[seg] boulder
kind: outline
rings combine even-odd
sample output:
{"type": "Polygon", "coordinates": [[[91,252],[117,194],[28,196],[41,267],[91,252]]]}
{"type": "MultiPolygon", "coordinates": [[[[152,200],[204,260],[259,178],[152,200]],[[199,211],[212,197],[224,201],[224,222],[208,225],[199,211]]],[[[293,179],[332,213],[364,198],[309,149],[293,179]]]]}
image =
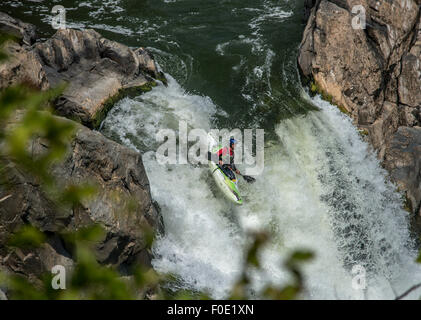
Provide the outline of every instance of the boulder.
{"type": "Polygon", "coordinates": [[[0,12],[0,32],[11,34],[18,41],[8,41],[5,45],[3,49],[9,56],[9,60],[0,64],[0,89],[19,83],[24,83],[32,87],[43,90],[47,89],[49,86],[45,73],[39,60],[35,53],[31,52],[29,46],[35,41],[36,35],[34,26],[13,18],[4,13],[0,12]]]}
{"type": "MultiPolygon", "coordinates": [[[[73,265],[73,257],[62,236],[63,232],[73,232],[83,227],[99,223],[106,229],[106,236],[96,249],[97,260],[101,263],[123,268],[135,262],[150,263],[150,256],[145,238],[145,228],[157,231],[163,231],[162,221],[151,199],[148,179],[145,172],[140,154],[109,140],[99,133],[77,124],[77,131],[73,140],[69,146],[68,154],[63,162],[54,165],[51,170],[56,179],[64,185],[71,184],[89,183],[97,186],[97,194],[77,207],[69,208],[57,208],[45,193],[38,181],[18,168],[10,161],[5,172],[5,182],[0,185],[0,199],[10,196],[0,203],[0,264],[12,272],[27,276],[30,280],[37,281],[40,275],[51,270],[54,265],[61,264],[71,269],[73,265]],[[12,234],[25,224],[34,225],[47,236],[47,241],[41,248],[8,250],[5,245],[12,234]],[[127,210],[131,205],[135,211],[127,210]]],[[[35,138],[30,147],[35,158],[49,147],[45,142],[35,138]]],[[[62,117],[60,121],[71,121],[62,117]]]]}
{"type": "Polygon", "coordinates": [[[8,42],[5,46],[4,50],[9,56],[7,62],[0,63],[0,89],[13,85],[23,83],[31,88],[44,90],[49,88],[49,84],[42,66],[34,52],[28,51],[23,47],[17,43],[13,42],[8,42]]]}
{"type": "Polygon", "coordinates": [[[113,103],[123,95],[125,91],[131,90],[140,93],[149,90],[156,84],[151,77],[160,75],[155,63],[142,49],[134,51],[122,44],[103,38],[100,34],[93,30],[78,31],[78,30],[67,29],[60,30],[50,39],[43,43],[36,44],[34,50],[39,57],[48,80],[51,86],[56,86],[63,82],[69,84],[64,92],[56,102],[56,108],[59,114],[77,121],[91,128],[98,127],[113,103]]]}
{"type": "Polygon", "coordinates": [[[31,45],[35,42],[36,38],[36,30],[35,26],[31,25],[32,24],[25,23],[6,14],[0,11],[0,32],[6,33],[11,35],[18,39],[21,44],[27,45],[31,45]]]}
{"type": "Polygon", "coordinates": [[[399,127],[399,111],[397,105],[389,102],[385,102],[381,114],[377,118],[373,124],[367,127],[370,137],[372,145],[378,150],[379,157],[383,160],[385,153],[386,146],[385,139],[386,136],[389,140],[399,127]]]}
{"type": "Polygon", "coordinates": [[[97,32],[93,30],[82,30],[64,29],[58,30],[54,36],[44,42],[38,42],[29,47],[35,36],[35,27],[12,18],[4,13],[0,13],[0,29],[21,37],[23,43],[8,43],[6,50],[12,58],[0,66],[0,89],[15,84],[24,82],[33,87],[43,90],[57,86],[61,84],[66,84],[65,92],[53,103],[58,114],[79,122],[91,128],[97,128],[115,102],[128,93],[137,94],[150,90],[156,84],[155,79],[166,83],[165,75],[159,71],[152,55],[145,48],[140,48],[134,51],[122,44],[104,38],[97,32]]]}
{"type": "Polygon", "coordinates": [[[398,1],[394,2],[356,1],[351,0],[343,1],[335,1],[319,0],[310,17],[302,41],[298,62],[303,75],[315,81],[318,87],[332,97],[333,102],[347,109],[352,115],[358,125],[372,125],[382,113],[384,102],[398,103],[396,86],[402,55],[410,50],[412,37],[414,36],[419,18],[418,13],[419,9],[416,3],[412,0],[402,3],[398,1]],[[352,11],[353,6],[362,4],[366,8],[367,20],[367,30],[354,30],[351,23],[354,18],[352,11]]]}

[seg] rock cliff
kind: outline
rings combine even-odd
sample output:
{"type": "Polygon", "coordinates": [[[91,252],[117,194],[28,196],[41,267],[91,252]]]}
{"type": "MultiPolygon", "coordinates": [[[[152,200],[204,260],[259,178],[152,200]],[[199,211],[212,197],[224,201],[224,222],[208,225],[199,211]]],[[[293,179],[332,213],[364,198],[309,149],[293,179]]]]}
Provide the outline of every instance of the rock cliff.
{"type": "MultiPolygon", "coordinates": [[[[97,187],[97,195],[74,208],[57,208],[38,181],[17,167],[11,159],[1,159],[7,166],[2,172],[0,189],[0,270],[22,275],[34,282],[39,281],[40,276],[58,264],[72,269],[74,258],[62,237],[63,233],[76,231],[83,227],[100,223],[106,230],[105,238],[96,248],[96,258],[101,263],[122,269],[136,262],[149,264],[151,258],[147,246],[145,228],[163,233],[162,220],[151,198],[148,178],[144,169],[141,154],[108,139],[100,133],[89,128],[95,127],[111,105],[127,90],[138,92],[153,85],[156,79],[165,80],[157,68],[152,56],[143,47],[134,51],[123,45],[103,38],[95,31],[60,30],[50,39],[44,42],[36,42],[35,28],[0,12],[0,31],[12,35],[14,40],[7,43],[5,48],[10,58],[7,62],[0,64],[0,89],[20,83],[42,90],[57,86],[62,82],[67,82],[67,88],[54,104],[57,113],[68,118],[57,117],[60,121],[69,122],[78,121],[76,134],[69,143],[67,155],[64,161],[51,167],[52,174],[62,185],[88,183],[97,187]],[[12,235],[23,226],[29,224],[35,226],[46,235],[47,242],[37,249],[22,249],[8,250],[6,244],[12,235]]],[[[32,157],[36,157],[49,147],[47,142],[36,138],[30,145],[32,157]]],[[[18,111],[8,125],[12,125],[22,117],[22,111],[18,111]]],[[[0,300],[4,296],[0,290],[0,300]]]]}
{"type": "Polygon", "coordinates": [[[350,114],[356,125],[366,132],[369,140],[402,192],[406,193],[412,212],[421,216],[421,169],[419,164],[421,143],[421,60],[421,0],[400,0],[386,1],[364,0],[317,0],[306,2],[307,22],[299,52],[298,65],[306,81],[312,82],[312,87],[350,114]],[[359,23],[357,15],[365,14],[366,29],[353,29],[352,21],[359,23]],[[358,5],[363,6],[364,10],[358,9],[358,5]]]}
{"type": "MultiPolygon", "coordinates": [[[[43,188],[36,179],[17,168],[12,161],[9,162],[0,187],[0,197],[10,196],[0,204],[0,263],[10,271],[24,275],[35,281],[45,272],[49,272],[53,266],[59,264],[70,267],[74,264],[71,252],[65,247],[62,237],[63,233],[74,232],[83,227],[99,224],[105,228],[106,237],[96,250],[97,260],[103,264],[121,267],[137,262],[149,263],[151,257],[146,247],[145,228],[157,231],[164,231],[161,218],[151,199],[148,179],[145,172],[140,154],[130,149],[109,140],[100,133],[78,124],[74,139],[69,144],[68,154],[63,162],[54,165],[51,169],[59,184],[66,185],[88,183],[95,186],[97,190],[96,196],[77,207],[69,208],[57,208],[45,193],[43,188]],[[26,224],[31,224],[46,234],[48,241],[41,248],[34,250],[24,250],[18,249],[11,252],[4,246],[14,232],[26,224]],[[126,209],[133,203],[134,210],[126,209]]],[[[33,157],[40,155],[49,145],[37,138],[30,146],[33,157]]],[[[60,121],[71,121],[62,117],[60,121]]]]}

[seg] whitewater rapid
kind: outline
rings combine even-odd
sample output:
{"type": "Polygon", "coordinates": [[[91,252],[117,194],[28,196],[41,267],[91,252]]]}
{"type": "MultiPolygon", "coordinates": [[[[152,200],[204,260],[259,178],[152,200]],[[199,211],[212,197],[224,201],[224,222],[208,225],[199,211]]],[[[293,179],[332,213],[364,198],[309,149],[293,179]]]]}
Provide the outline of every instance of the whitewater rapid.
{"type": "MultiPolygon", "coordinates": [[[[263,230],[271,232],[272,239],[261,255],[263,272],[253,272],[250,298],[259,298],[259,290],[267,283],[284,284],[290,277],[281,266],[286,256],[295,249],[308,249],[315,252],[316,259],[304,268],[306,290],[300,297],[304,299],[391,299],[421,280],[420,266],[415,263],[416,253],[408,230],[408,213],[402,209],[402,200],[368,145],[362,139],[350,120],[335,107],[317,97],[311,99],[302,88],[296,64],[297,49],[302,35],[302,9],[295,0],[237,0],[200,2],[189,0],[138,1],[134,0],[76,0],[68,5],[67,26],[74,28],[95,28],[108,38],[135,47],[144,46],[154,54],[167,74],[168,88],[161,84],[150,92],[134,98],[124,98],[111,110],[102,125],[101,131],[108,137],[142,153],[151,188],[152,196],[160,205],[166,232],[155,240],[153,266],[160,272],[174,274],[179,281],[172,286],[208,292],[215,299],[225,298],[241,271],[250,231],[263,230]],[[221,123],[267,129],[268,137],[265,149],[265,169],[254,184],[238,183],[246,204],[236,208],[221,197],[206,167],[187,165],[158,165],[154,154],[158,147],[155,136],[160,129],[178,130],[179,121],[187,122],[190,128],[213,129],[221,123]],[[354,266],[364,267],[367,273],[367,290],[357,290],[352,287],[354,266]],[[308,112],[308,105],[313,105],[320,110],[308,112]],[[206,92],[211,98],[196,92],[206,92]]],[[[51,9],[48,2],[12,0],[2,0],[2,7],[20,11],[28,20],[40,18],[43,35],[50,33],[51,9]]],[[[419,298],[421,292],[415,292],[407,298],[419,298]]]]}
{"type": "Polygon", "coordinates": [[[316,253],[316,259],[305,268],[306,289],[301,298],[320,299],[366,299],[393,298],[421,279],[420,268],[414,263],[415,255],[408,229],[408,213],[402,209],[401,196],[387,179],[386,173],[348,118],[333,106],[317,97],[311,100],[320,110],[282,121],[276,128],[277,140],[271,141],[265,146],[265,169],[255,184],[239,183],[246,202],[242,207],[233,206],[223,199],[216,189],[206,167],[187,165],[161,165],[156,161],[154,152],[158,146],[154,137],[160,128],[178,129],[179,120],[188,122],[190,128],[213,129],[215,114],[222,111],[207,97],[187,93],[169,74],[169,88],[161,85],[149,92],[134,99],[127,98],[118,103],[108,116],[103,125],[103,133],[143,153],[143,160],[150,181],[152,196],[160,205],[165,225],[165,234],[158,237],[154,245],[153,267],[160,272],[175,274],[178,278],[177,287],[205,291],[215,298],[225,298],[241,271],[249,231],[268,230],[273,236],[270,244],[262,251],[263,272],[254,272],[250,297],[258,297],[259,290],[267,283],[284,284],[290,277],[282,268],[282,261],[293,249],[309,249],[316,253]],[[356,265],[363,266],[367,273],[367,290],[352,289],[352,268],[356,265]]]}
{"type": "MultiPolygon", "coordinates": [[[[261,252],[262,272],[252,272],[252,282],[249,293],[251,298],[258,298],[260,289],[268,283],[283,285],[291,278],[282,267],[282,262],[294,249],[310,249],[316,254],[315,260],[304,268],[306,290],[300,296],[304,299],[391,299],[421,280],[421,269],[415,263],[416,253],[408,229],[408,213],[402,209],[402,200],[368,145],[363,140],[349,118],[319,97],[310,98],[302,88],[296,65],[296,47],[300,41],[290,37],[299,23],[291,1],[241,1],[229,11],[230,21],[225,9],[221,12],[210,3],[201,10],[176,11],[176,19],[162,16],[152,27],[158,29],[146,33],[154,40],[151,50],[167,72],[168,87],[161,85],[136,98],[125,98],[112,109],[103,124],[104,134],[142,153],[145,167],[150,181],[152,196],[160,205],[166,232],[155,240],[153,266],[158,272],[174,274],[179,280],[171,286],[207,292],[215,299],[225,298],[242,270],[244,254],[250,242],[249,231],[265,230],[272,234],[271,242],[261,252]],[[159,146],[154,137],[160,129],[178,130],[180,121],[187,122],[190,129],[221,129],[220,124],[266,129],[265,168],[254,184],[247,184],[240,178],[239,185],[245,204],[239,207],[229,204],[218,191],[206,167],[187,165],[159,165],[155,158],[155,152],[159,146]],[[210,85],[209,95],[223,105],[219,105],[208,96],[197,94],[201,87],[194,93],[185,91],[184,87],[192,87],[192,78],[210,85]],[[356,266],[366,270],[367,289],[363,290],[352,286],[355,276],[352,272],[356,266]],[[168,26],[178,26],[177,33],[164,27],[168,26]],[[216,67],[219,73],[209,78],[206,73],[212,73],[216,67]],[[228,89],[222,100],[218,90],[228,89]],[[213,86],[215,81],[224,85],[213,86]],[[210,61],[213,68],[206,68],[210,61]]],[[[416,291],[408,298],[418,298],[416,291]]]]}

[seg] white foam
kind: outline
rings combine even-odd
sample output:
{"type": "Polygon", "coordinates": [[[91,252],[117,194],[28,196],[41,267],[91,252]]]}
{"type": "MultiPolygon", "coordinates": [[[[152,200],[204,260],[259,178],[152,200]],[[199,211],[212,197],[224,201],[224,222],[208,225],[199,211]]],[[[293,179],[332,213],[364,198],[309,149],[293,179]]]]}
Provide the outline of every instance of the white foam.
{"type": "MultiPolygon", "coordinates": [[[[150,181],[152,196],[161,206],[166,233],[155,241],[153,266],[160,272],[174,274],[179,278],[178,287],[207,291],[215,298],[225,298],[241,271],[244,251],[249,241],[247,231],[270,230],[274,237],[262,253],[263,272],[252,272],[253,292],[257,293],[266,283],[284,284],[291,278],[282,267],[282,263],[291,251],[298,248],[314,250],[316,257],[314,262],[305,267],[306,289],[301,298],[318,299],[390,299],[421,280],[420,267],[415,264],[407,223],[407,214],[402,208],[401,199],[369,147],[360,137],[349,119],[335,108],[317,97],[310,101],[322,110],[282,121],[275,129],[280,141],[272,142],[265,147],[265,171],[254,184],[247,184],[240,179],[240,188],[245,200],[243,207],[236,207],[225,201],[212,182],[208,169],[188,165],[160,166],[153,156],[156,149],[155,134],[162,128],[178,129],[179,120],[187,121],[190,127],[209,129],[213,127],[213,116],[224,113],[207,97],[188,93],[168,74],[169,84],[168,89],[161,85],[150,92],[134,99],[126,98],[116,105],[103,124],[104,133],[143,153],[143,160],[150,181]],[[351,268],[358,263],[367,268],[368,289],[364,291],[353,290],[351,268]]],[[[242,93],[244,98],[252,104],[256,104],[252,89],[257,80],[267,81],[270,91],[270,75],[275,54],[263,40],[264,21],[280,22],[291,14],[266,1],[264,7],[243,9],[256,15],[249,22],[250,33],[220,44],[216,48],[218,55],[229,55],[231,45],[250,44],[252,54],[262,58],[249,70],[242,93]]],[[[181,61],[175,72],[183,73],[179,78],[187,78],[192,67],[181,61]]],[[[159,51],[160,57],[174,62],[175,56],[159,51]]],[[[419,294],[414,292],[409,298],[418,298],[419,294]]],[[[162,37],[156,41],[167,41],[162,37]]],[[[241,63],[235,70],[242,69],[241,63]]]]}
{"type": "Polygon", "coordinates": [[[263,272],[253,272],[253,286],[255,293],[267,283],[284,284],[290,279],[280,264],[292,250],[299,248],[312,249],[316,254],[316,260],[305,268],[307,289],[302,298],[327,299],[394,298],[393,290],[401,292],[420,279],[420,268],[413,263],[416,254],[407,248],[409,237],[405,214],[401,207],[400,197],[386,180],[384,171],[348,119],[333,107],[317,98],[312,101],[320,107],[321,111],[283,121],[276,129],[280,141],[267,146],[265,153],[265,171],[254,184],[239,183],[245,199],[244,207],[236,207],[226,202],[216,189],[206,168],[187,165],[169,166],[158,165],[154,157],[154,136],[159,128],[177,128],[179,119],[186,120],[193,127],[208,128],[212,126],[212,117],[218,109],[209,98],[188,94],[169,76],[169,88],[161,86],[135,99],[124,99],[111,111],[104,124],[105,134],[118,138],[129,146],[142,151],[149,150],[143,158],[150,182],[153,197],[161,206],[166,233],[155,242],[153,266],[159,271],[179,276],[179,287],[208,291],[215,298],[225,298],[241,270],[244,251],[248,242],[247,231],[264,229],[273,232],[273,239],[262,254],[263,272]],[[368,267],[368,290],[364,292],[352,289],[352,275],[350,271],[351,264],[361,264],[368,267]],[[361,233],[346,235],[346,228],[351,226],[361,233]],[[359,236],[364,237],[366,248],[358,248],[359,236]]]}

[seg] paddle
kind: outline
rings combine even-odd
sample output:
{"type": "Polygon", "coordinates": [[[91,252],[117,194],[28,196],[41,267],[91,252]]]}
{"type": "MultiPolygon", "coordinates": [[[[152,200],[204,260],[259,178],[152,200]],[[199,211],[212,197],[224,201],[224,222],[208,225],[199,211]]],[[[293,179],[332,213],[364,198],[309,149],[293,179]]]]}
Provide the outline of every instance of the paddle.
{"type": "Polygon", "coordinates": [[[257,180],[256,179],[250,176],[244,175],[240,173],[238,174],[241,175],[244,179],[244,180],[249,183],[253,183],[257,180]]]}
{"type": "MultiPolygon", "coordinates": [[[[244,175],[240,173],[238,174],[241,175],[244,179],[244,180],[249,183],[253,183],[257,180],[256,179],[250,176],[244,175]]],[[[208,160],[211,161],[212,161],[212,156],[211,152],[208,152],[208,160]]],[[[217,166],[222,169],[220,165],[218,163],[217,166]]]]}

